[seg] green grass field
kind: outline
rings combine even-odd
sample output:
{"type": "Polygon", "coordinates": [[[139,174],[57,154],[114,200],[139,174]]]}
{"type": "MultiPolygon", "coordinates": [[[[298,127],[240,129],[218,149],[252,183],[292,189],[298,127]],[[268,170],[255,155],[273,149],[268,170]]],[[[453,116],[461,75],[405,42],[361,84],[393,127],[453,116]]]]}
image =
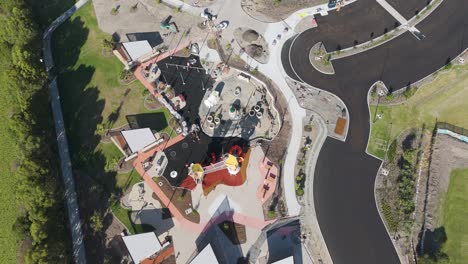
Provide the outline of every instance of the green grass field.
{"type": "Polygon", "coordinates": [[[387,147],[401,132],[407,129],[422,127],[424,123],[428,129],[433,129],[436,120],[450,123],[459,126],[468,128],[468,119],[466,113],[468,106],[468,65],[462,66],[455,66],[438,74],[437,79],[419,88],[417,92],[403,104],[394,106],[371,106],[371,122],[377,112],[383,114],[382,119],[378,120],[372,124],[371,134],[368,147],[368,152],[381,158],[384,158],[387,147]]]}
{"type": "Polygon", "coordinates": [[[447,240],[442,249],[449,257],[451,264],[460,264],[467,263],[468,257],[468,229],[466,228],[468,225],[468,212],[467,208],[468,204],[468,168],[463,169],[456,169],[451,173],[448,191],[445,198],[443,212],[444,216],[443,219],[443,225],[445,228],[447,236],[447,240]]]}
{"type": "Polygon", "coordinates": [[[7,123],[10,118],[11,109],[8,107],[11,106],[11,102],[6,102],[9,95],[6,90],[0,89],[0,119],[4,121],[0,128],[0,169],[0,195],[1,199],[0,206],[1,217],[0,218],[0,246],[1,250],[0,259],[0,263],[16,263],[17,245],[17,235],[13,232],[12,227],[16,219],[18,210],[16,202],[14,188],[16,181],[12,171],[14,162],[17,154],[14,139],[9,133],[7,123]]]}

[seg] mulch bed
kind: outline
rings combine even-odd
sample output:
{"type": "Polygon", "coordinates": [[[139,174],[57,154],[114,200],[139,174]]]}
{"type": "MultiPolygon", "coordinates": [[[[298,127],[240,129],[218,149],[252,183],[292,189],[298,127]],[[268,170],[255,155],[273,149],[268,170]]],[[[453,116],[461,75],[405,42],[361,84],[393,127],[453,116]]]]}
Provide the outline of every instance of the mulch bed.
{"type": "Polygon", "coordinates": [[[149,94],[145,96],[144,101],[144,106],[149,110],[156,110],[161,108],[162,106],[162,104],[151,94],[149,94]]]}
{"type": "MultiPolygon", "coordinates": [[[[200,223],[200,215],[193,209],[192,205],[192,201],[191,192],[183,188],[175,188],[168,182],[166,178],[162,177],[156,177],[152,179],[156,182],[156,183],[170,200],[171,202],[184,217],[188,220],[195,223],[200,223]],[[192,207],[192,213],[186,215],[185,210],[192,207]],[[161,187],[160,182],[163,182],[161,187]]],[[[160,202],[164,206],[168,206],[161,202],[157,195],[153,193],[152,197],[160,202]]]]}
{"type": "Polygon", "coordinates": [[[229,239],[234,245],[237,245],[246,243],[246,231],[245,226],[231,221],[225,221],[217,225],[221,230],[229,239]]]}

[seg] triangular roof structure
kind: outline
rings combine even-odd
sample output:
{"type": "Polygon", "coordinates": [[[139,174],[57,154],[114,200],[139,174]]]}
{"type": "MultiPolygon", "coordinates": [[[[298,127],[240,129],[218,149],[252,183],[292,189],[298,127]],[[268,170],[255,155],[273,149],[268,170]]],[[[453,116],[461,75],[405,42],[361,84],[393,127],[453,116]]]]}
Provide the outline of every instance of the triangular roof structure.
{"type": "Polygon", "coordinates": [[[213,249],[209,243],[190,263],[191,264],[206,264],[208,263],[213,264],[217,264],[219,263],[213,249]]]}
{"type": "Polygon", "coordinates": [[[142,129],[137,129],[121,131],[122,135],[127,143],[128,146],[132,152],[133,153],[139,152],[140,151],[147,146],[155,142],[157,140],[156,139],[150,128],[140,128],[142,129]]]}
{"type": "Polygon", "coordinates": [[[122,238],[129,252],[132,259],[135,263],[139,263],[143,260],[158,252],[163,248],[155,233],[153,232],[149,232],[147,233],[138,234],[134,235],[124,236],[122,238]]]}

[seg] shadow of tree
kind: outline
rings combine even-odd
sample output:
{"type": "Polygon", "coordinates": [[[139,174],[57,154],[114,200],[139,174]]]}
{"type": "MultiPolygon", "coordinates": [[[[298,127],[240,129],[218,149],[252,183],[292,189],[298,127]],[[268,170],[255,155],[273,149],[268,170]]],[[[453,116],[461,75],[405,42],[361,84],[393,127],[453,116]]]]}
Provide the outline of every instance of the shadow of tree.
{"type": "MultiPolygon", "coordinates": [[[[58,81],[65,125],[76,184],[81,217],[84,223],[85,243],[88,260],[93,263],[104,263],[106,259],[112,258],[109,254],[105,241],[106,236],[105,231],[114,223],[114,217],[109,211],[110,197],[116,197],[121,194],[121,190],[116,186],[116,172],[112,170],[112,166],[98,147],[100,140],[100,136],[96,134],[97,125],[103,122],[103,112],[106,101],[100,97],[99,87],[90,85],[91,81],[96,70],[94,67],[78,63],[82,49],[88,38],[90,32],[81,19],[78,17],[64,23],[53,36],[54,60],[56,64],[56,70],[59,74],[58,81]],[[95,232],[90,224],[90,217],[96,213],[102,217],[103,228],[99,231],[95,232]]],[[[119,115],[119,110],[114,115],[119,115]]]]}
{"type": "Polygon", "coordinates": [[[43,1],[29,0],[24,1],[30,6],[33,12],[34,19],[39,25],[41,29],[45,29],[47,27],[58,17],[68,9],[75,4],[75,0],[49,0],[43,1]]]}
{"type": "MultiPolygon", "coordinates": [[[[442,226],[432,230],[426,230],[424,241],[420,240],[417,246],[418,251],[424,260],[424,264],[426,262],[431,263],[431,261],[439,262],[441,263],[445,261],[448,262],[449,258],[447,254],[442,251],[442,247],[447,240],[447,235],[445,229],[446,228],[442,226]],[[421,250],[421,245],[424,244],[423,250],[421,250]]],[[[420,235],[422,237],[422,231],[420,235]]]]}

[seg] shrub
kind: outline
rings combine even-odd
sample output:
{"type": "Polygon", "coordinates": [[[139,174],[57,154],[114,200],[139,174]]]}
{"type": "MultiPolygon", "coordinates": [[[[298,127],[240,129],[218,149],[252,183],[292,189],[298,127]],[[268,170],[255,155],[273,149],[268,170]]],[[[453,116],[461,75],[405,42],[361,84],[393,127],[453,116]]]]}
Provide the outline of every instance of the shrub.
{"type": "Polygon", "coordinates": [[[403,94],[405,97],[407,99],[414,95],[415,91],[416,93],[417,88],[415,87],[412,88],[408,87],[403,93],[403,94]]]}
{"type": "Polygon", "coordinates": [[[114,45],[114,43],[112,39],[110,38],[105,38],[102,40],[102,44],[103,48],[109,49],[113,49],[114,45]]]}
{"type": "Polygon", "coordinates": [[[304,126],[304,131],[309,132],[313,131],[312,130],[312,125],[308,124],[304,126]]]}
{"type": "Polygon", "coordinates": [[[117,8],[113,7],[111,10],[111,15],[117,15],[119,11],[118,10],[117,8]]]}
{"type": "Polygon", "coordinates": [[[386,97],[387,100],[390,101],[394,99],[395,97],[392,93],[388,93],[386,97]]]}
{"type": "Polygon", "coordinates": [[[276,211],[272,210],[269,210],[267,213],[268,218],[275,218],[277,216],[276,211]]]}
{"type": "Polygon", "coordinates": [[[296,194],[299,196],[303,196],[304,194],[304,190],[301,188],[300,188],[296,190],[296,194]]]}
{"type": "Polygon", "coordinates": [[[103,227],[103,220],[101,214],[99,214],[96,210],[90,218],[90,226],[95,233],[100,231],[103,227]]]}
{"type": "Polygon", "coordinates": [[[304,159],[300,159],[298,162],[299,167],[300,166],[304,166],[305,164],[305,160],[304,159]]]}
{"type": "Polygon", "coordinates": [[[142,93],[142,97],[146,97],[149,93],[149,90],[145,88],[143,88],[142,93]]]}
{"type": "Polygon", "coordinates": [[[122,70],[120,74],[120,78],[121,80],[125,80],[129,78],[130,76],[131,78],[132,72],[129,70],[125,69],[123,70],[122,70]]]}
{"type": "Polygon", "coordinates": [[[395,232],[397,230],[398,224],[397,220],[395,218],[394,213],[391,208],[389,204],[384,200],[382,200],[381,203],[382,212],[385,219],[387,223],[388,227],[391,232],[395,232]]]}

